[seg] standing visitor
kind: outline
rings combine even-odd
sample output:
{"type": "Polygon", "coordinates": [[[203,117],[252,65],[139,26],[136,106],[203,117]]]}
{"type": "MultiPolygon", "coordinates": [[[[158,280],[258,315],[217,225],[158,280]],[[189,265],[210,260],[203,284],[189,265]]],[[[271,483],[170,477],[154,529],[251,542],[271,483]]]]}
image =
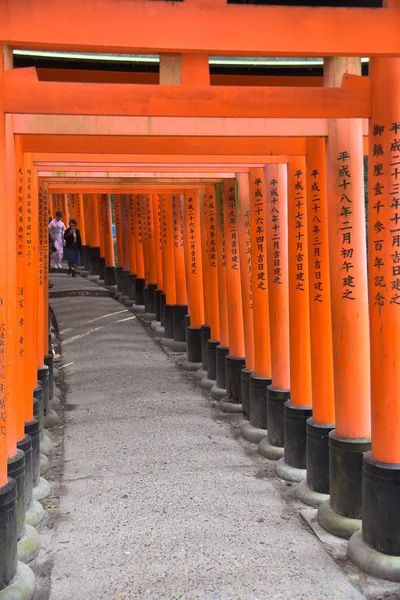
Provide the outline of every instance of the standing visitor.
{"type": "Polygon", "coordinates": [[[52,220],[49,224],[49,233],[54,245],[54,250],[51,256],[51,263],[53,267],[57,269],[61,267],[61,263],[63,256],[63,251],[65,243],[64,240],[64,233],[66,228],[62,220],[63,214],[61,211],[56,211],[56,218],[52,220]]]}
{"type": "Polygon", "coordinates": [[[64,236],[65,241],[67,250],[68,264],[69,268],[68,274],[72,274],[73,278],[76,274],[76,269],[80,264],[80,253],[82,249],[82,245],[80,232],[77,228],[77,222],[72,218],[69,223],[69,228],[65,231],[64,236]]]}

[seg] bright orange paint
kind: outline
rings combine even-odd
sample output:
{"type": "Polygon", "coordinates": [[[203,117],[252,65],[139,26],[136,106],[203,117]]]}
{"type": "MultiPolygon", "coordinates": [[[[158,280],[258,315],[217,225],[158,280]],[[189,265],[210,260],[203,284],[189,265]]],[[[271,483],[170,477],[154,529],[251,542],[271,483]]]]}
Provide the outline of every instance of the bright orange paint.
{"type": "Polygon", "coordinates": [[[306,159],[307,203],[308,247],[310,323],[312,394],[313,419],[317,423],[323,425],[333,425],[335,421],[332,342],[329,254],[327,190],[325,139],[309,139],[306,159]]]}
{"type": "Polygon", "coordinates": [[[215,189],[213,185],[206,188],[206,222],[207,220],[208,271],[207,280],[203,275],[204,285],[208,290],[209,298],[209,320],[211,339],[217,341],[220,339],[219,295],[218,292],[218,268],[217,264],[218,260],[217,253],[217,219],[215,189]]]}
{"type": "Polygon", "coordinates": [[[287,191],[287,166],[283,165],[267,165],[265,171],[266,201],[267,247],[269,306],[271,358],[272,385],[278,389],[290,389],[289,327],[288,271],[287,191]]]}
{"type": "Polygon", "coordinates": [[[180,194],[173,194],[172,198],[173,224],[173,235],[174,257],[175,272],[176,292],[176,303],[179,305],[186,305],[188,301],[187,290],[186,272],[185,267],[185,254],[183,214],[183,207],[184,197],[180,194]]]}
{"type": "Polygon", "coordinates": [[[239,200],[238,207],[239,241],[241,282],[245,354],[245,359],[246,369],[254,371],[254,346],[253,297],[252,276],[251,253],[250,210],[249,175],[246,173],[238,173],[237,177],[238,181],[238,196],[239,200]]]}
{"type": "Polygon", "coordinates": [[[153,204],[154,226],[155,250],[156,261],[157,281],[157,290],[163,290],[163,282],[162,259],[162,254],[161,225],[160,218],[161,220],[160,209],[160,200],[158,194],[152,194],[153,204]]]}
{"type": "Polygon", "coordinates": [[[254,371],[258,377],[271,377],[271,356],[269,310],[268,279],[267,248],[267,218],[265,200],[264,168],[251,168],[249,175],[250,182],[249,215],[251,238],[251,255],[253,312],[254,342],[254,371]]]}
{"type": "Polygon", "coordinates": [[[170,195],[160,194],[161,231],[162,241],[162,255],[163,277],[163,291],[166,296],[166,305],[173,305],[177,303],[176,296],[175,269],[174,262],[173,228],[173,214],[172,199],[170,195]]]}
{"type": "MultiPolygon", "coordinates": [[[[208,255],[209,251],[208,246],[208,235],[207,228],[208,230],[207,211],[207,199],[206,190],[199,190],[200,226],[201,244],[201,251],[203,274],[203,281],[208,283],[209,277],[209,260],[208,255]]],[[[208,284],[204,284],[203,289],[204,319],[204,324],[209,326],[211,307],[211,301],[208,284]]]]}
{"type": "Polygon", "coordinates": [[[184,206],[183,211],[184,217],[186,257],[187,290],[190,321],[192,327],[200,327],[204,322],[204,306],[202,286],[203,286],[201,249],[200,220],[200,203],[199,194],[197,190],[185,192],[184,199],[184,206]]]}
{"type": "Polygon", "coordinates": [[[399,349],[400,323],[399,303],[400,299],[399,239],[397,220],[399,216],[399,168],[398,163],[400,130],[399,132],[400,114],[400,58],[377,58],[371,61],[370,68],[372,84],[373,112],[370,126],[369,183],[369,304],[371,350],[372,456],[379,461],[395,464],[400,463],[400,444],[399,433],[400,411],[399,349]]]}
{"type": "Polygon", "coordinates": [[[233,179],[224,181],[223,188],[224,216],[225,230],[226,272],[229,339],[229,352],[231,356],[238,357],[245,357],[242,303],[241,291],[240,268],[240,260],[237,205],[236,190],[236,181],[233,179]]]}
{"type": "Polygon", "coordinates": [[[121,210],[121,202],[120,195],[114,195],[114,210],[116,230],[117,252],[117,265],[122,267],[123,261],[123,252],[122,233],[121,210]]]}
{"type": "Polygon", "coordinates": [[[307,407],[312,405],[311,363],[310,334],[309,278],[308,265],[308,244],[306,164],[305,157],[299,157],[288,160],[288,270],[289,292],[289,330],[290,352],[290,383],[291,387],[290,398],[291,405],[307,407]]]}
{"type": "Polygon", "coordinates": [[[226,267],[226,246],[225,229],[224,202],[223,187],[221,183],[216,186],[216,212],[217,234],[217,259],[218,281],[219,314],[220,330],[220,346],[229,347],[228,305],[227,302],[227,290],[226,267]]]}
{"type": "MultiPolygon", "coordinates": [[[[125,204],[126,206],[126,226],[129,232],[129,269],[132,274],[136,274],[137,267],[136,254],[136,232],[135,211],[135,207],[134,205],[135,199],[132,193],[126,196],[125,204]]],[[[122,245],[122,239],[120,243],[122,247],[122,245]]],[[[120,218],[118,215],[118,219],[120,218]]],[[[118,238],[118,231],[117,236],[118,238]]]]}
{"type": "MultiPolygon", "coordinates": [[[[346,438],[369,438],[371,429],[370,400],[370,353],[367,276],[365,211],[363,164],[362,124],[360,120],[343,120],[329,121],[329,133],[327,143],[328,221],[329,232],[333,346],[336,428],[337,435],[346,438]]],[[[325,85],[338,85],[344,72],[353,72],[359,68],[359,60],[339,59],[328,59],[325,64],[325,85]]]]}
{"type": "Polygon", "coordinates": [[[144,247],[144,228],[142,212],[142,202],[140,196],[134,195],[134,215],[136,223],[135,241],[136,245],[136,272],[137,278],[144,279],[145,277],[144,247]]]}

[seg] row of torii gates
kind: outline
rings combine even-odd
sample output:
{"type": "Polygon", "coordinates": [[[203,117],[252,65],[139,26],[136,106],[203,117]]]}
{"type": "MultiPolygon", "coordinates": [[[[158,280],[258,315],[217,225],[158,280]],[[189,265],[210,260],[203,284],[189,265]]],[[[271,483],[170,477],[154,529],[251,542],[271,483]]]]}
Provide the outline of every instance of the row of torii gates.
{"type": "Polygon", "coordinates": [[[3,250],[0,254],[0,380],[0,598],[32,598],[34,583],[30,569],[16,560],[33,558],[21,548],[36,518],[32,498],[43,499],[45,485],[39,476],[39,447],[51,446],[42,426],[51,422],[49,373],[52,368],[48,323],[48,216],[62,201],[84,235],[84,263],[109,286],[117,285],[119,298],[154,318],[154,327],[169,345],[187,348],[186,369],[199,367],[203,385],[210,388],[224,410],[241,410],[248,421],[242,435],[259,446],[260,454],[276,460],[279,476],[300,482],[297,495],[307,504],[318,507],[318,520],[324,529],[349,539],[348,555],[363,571],[400,582],[400,299],[400,2],[393,0],[381,9],[304,8],[226,5],[224,0],[186,0],[182,3],[94,0],[59,2],[22,0],[0,5],[0,221],[3,226],[3,250]],[[50,71],[38,73],[34,68],[12,69],[12,47],[77,51],[144,52],[160,54],[160,83],[147,83],[146,75],[50,71]],[[220,77],[217,85],[210,85],[208,58],[212,54],[264,56],[324,56],[324,78],[261,78],[256,81],[220,77]],[[363,156],[368,153],[369,175],[368,224],[366,228],[363,171],[363,156]],[[114,194],[119,266],[114,262],[110,194],[114,194]],[[360,56],[370,56],[369,77],[361,77],[360,56]]]}

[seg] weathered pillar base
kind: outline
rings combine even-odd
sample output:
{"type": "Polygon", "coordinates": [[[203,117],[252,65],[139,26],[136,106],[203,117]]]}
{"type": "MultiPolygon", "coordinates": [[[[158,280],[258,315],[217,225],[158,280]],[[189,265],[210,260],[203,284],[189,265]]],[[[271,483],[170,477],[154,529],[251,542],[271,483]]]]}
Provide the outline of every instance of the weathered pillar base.
{"type": "Polygon", "coordinates": [[[26,524],[25,529],[23,535],[17,544],[17,552],[18,560],[26,564],[30,562],[35,559],[38,555],[41,547],[39,534],[33,526],[26,524]]]}
{"type": "Polygon", "coordinates": [[[283,457],[284,453],[284,405],[290,396],[290,391],[278,389],[270,385],[267,390],[267,411],[268,433],[266,438],[261,441],[258,450],[261,455],[272,460],[278,460],[283,457]]]}
{"type": "Polygon", "coordinates": [[[116,283],[117,289],[115,293],[115,299],[119,299],[122,294],[122,275],[123,267],[118,265],[115,269],[116,279],[116,283]]]}
{"type": "Polygon", "coordinates": [[[103,282],[104,284],[105,270],[105,258],[101,256],[100,255],[99,262],[99,282],[103,282]]]}
{"type": "Polygon", "coordinates": [[[43,454],[40,454],[40,475],[42,476],[46,474],[50,469],[50,464],[49,460],[47,456],[43,454]]]}
{"type": "MultiPolygon", "coordinates": [[[[44,361],[45,359],[45,366],[38,369],[38,381],[42,388],[43,396],[43,414],[44,416],[49,408],[49,403],[53,396],[54,390],[53,358],[53,355],[46,355],[44,361]]],[[[36,393],[39,394],[39,391],[36,393]]],[[[35,395],[35,389],[34,392],[35,395]]]]}
{"type": "Polygon", "coordinates": [[[35,575],[28,565],[18,561],[15,575],[9,585],[0,590],[0,600],[31,600],[34,596],[36,588],[35,575]]]}
{"type": "Polygon", "coordinates": [[[201,356],[201,327],[196,327],[188,326],[186,330],[187,359],[183,362],[182,367],[184,370],[193,372],[198,370],[201,365],[202,354],[201,356]]]}
{"type": "Polygon", "coordinates": [[[31,600],[35,592],[35,578],[33,573],[30,568],[17,561],[17,484],[14,479],[8,478],[7,483],[0,488],[0,600],[31,600]]]}
{"type": "Polygon", "coordinates": [[[165,312],[166,306],[164,306],[165,319],[164,331],[169,335],[163,340],[162,344],[170,348],[172,351],[181,353],[186,352],[187,348],[186,339],[186,330],[185,319],[188,309],[187,305],[178,305],[176,304],[172,306],[172,339],[170,338],[171,330],[171,321],[170,323],[171,316],[169,307],[165,312]]]}
{"type": "Polygon", "coordinates": [[[101,261],[100,252],[100,247],[89,247],[90,262],[88,279],[95,281],[99,279],[100,275],[100,259],[101,261]]]}
{"type": "Polygon", "coordinates": [[[157,325],[161,325],[161,298],[162,290],[158,289],[156,291],[156,314],[155,321],[157,325]]]}
{"type": "Polygon", "coordinates": [[[364,439],[354,439],[340,438],[336,433],[336,429],[329,433],[329,459],[330,481],[330,499],[322,503],[318,508],[317,519],[321,527],[333,535],[348,539],[361,528],[362,488],[362,469],[363,455],[370,450],[370,440],[364,439]]]}
{"type": "Polygon", "coordinates": [[[219,341],[208,339],[207,342],[207,373],[205,377],[201,381],[201,387],[204,389],[211,390],[216,384],[216,348],[220,345],[219,341]]]}
{"type": "Polygon", "coordinates": [[[241,392],[241,372],[245,365],[245,359],[228,355],[225,358],[226,384],[227,396],[219,402],[219,407],[223,412],[234,413],[242,413],[241,392]]]}
{"type": "Polygon", "coordinates": [[[297,498],[307,505],[313,507],[317,507],[323,502],[329,499],[329,433],[334,429],[334,425],[322,425],[317,423],[310,417],[306,423],[306,462],[307,472],[306,481],[302,481],[296,490],[297,498]]]}
{"type": "Polygon", "coordinates": [[[105,266],[104,269],[104,283],[105,287],[112,287],[116,286],[116,271],[115,267],[111,266],[105,266]]]}
{"type": "Polygon", "coordinates": [[[296,482],[300,482],[306,478],[306,425],[307,419],[311,417],[312,413],[311,407],[299,407],[287,401],[284,406],[284,436],[285,442],[284,453],[284,457],[279,459],[275,469],[278,476],[287,481],[296,482]]]}
{"type": "MultiPolygon", "coordinates": [[[[163,312],[164,316],[164,333],[163,337],[165,338],[162,343],[167,339],[172,340],[174,339],[174,306],[176,305],[171,305],[165,304],[163,312]]],[[[157,334],[157,328],[156,331],[157,334]]]]}
{"type": "Polygon", "coordinates": [[[39,502],[44,499],[49,495],[51,490],[50,485],[48,481],[42,477],[39,478],[39,483],[33,489],[33,496],[34,500],[39,502]]]}
{"type": "Polygon", "coordinates": [[[207,342],[210,338],[211,334],[211,329],[209,325],[203,324],[201,327],[201,352],[202,364],[200,368],[196,371],[195,375],[196,379],[200,381],[207,376],[208,360],[207,353],[207,342]]]}
{"type": "Polygon", "coordinates": [[[44,424],[46,429],[50,429],[59,423],[59,418],[57,414],[54,410],[50,409],[44,418],[44,424]]]}
{"type": "Polygon", "coordinates": [[[244,425],[242,429],[242,434],[245,439],[253,443],[258,443],[267,436],[267,390],[271,383],[271,378],[258,376],[254,372],[249,375],[249,422],[244,425]]]}
{"type": "Polygon", "coordinates": [[[226,388],[226,366],[225,359],[229,352],[229,348],[224,346],[218,345],[216,348],[216,383],[211,389],[211,396],[216,400],[220,400],[226,397],[227,393],[226,388]]]}
{"type": "Polygon", "coordinates": [[[121,294],[118,299],[121,303],[126,304],[126,302],[128,306],[132,306],[133,302],[129,297],[130,291],[130,271],[123,269],[121,273],[121,294]]]}
{"type": "Polygon", "coordinates": [[[53,445],[52,441],[48,436],[44,435],[40,442],[40,453],[46,456],[50,456],[53,450],[53,445]]]}
{"type": "Polygon", "coordinates": [[[145,311],[141,318],[146,321],[150,322],[156,319],[156,296],[157,284],[151,284],[150,282],[144,290],[144,299],[145,311]]]}
{"type": "Polygon", "coordinates": [[[38,525],[43,518],[45,513],[41,504],[34,499],[33,494],[33,489],[40,483],[40,427],[38,419],[34,418],[33,420],[25,424],[25,435],[31,439],[31,446],[30,457],[25,456],[25,468],[29,468],[29,460],[31,461],[32,481],[32,500],[26,511],[26,522],[34,527],[38,525]]]}
{"type": "Polygon", "coordinates": [[[136,277],[136,287],[135,285],[136,295],[135,303],[132,307],[132,311],[139,314],[144,313],[146,309],[145,306],[145,297],[144,293],[145,285],[145,279],[136,277]]]}
{"type": "Polygon", "coordinates": [[[369,451],[363,458],[363,484],[362,493],[363,499],[362,530],[354,534],[350,539],[348,549],[348,555],[351,560],[364,571],[371,575],[392,581],[400,582],[400,541],[399,537],[400,521],[399,505],[400,501],[400,465],[383,463],[374,459],[369,451]]]}
{"type": "Polygon", "coordinates": [[[248,369],[244,368],[241,372],[241,389],[242,405],[243,415],[244,419],[249,420],[250,414],[250,377],[253,372],[248,369]]]}

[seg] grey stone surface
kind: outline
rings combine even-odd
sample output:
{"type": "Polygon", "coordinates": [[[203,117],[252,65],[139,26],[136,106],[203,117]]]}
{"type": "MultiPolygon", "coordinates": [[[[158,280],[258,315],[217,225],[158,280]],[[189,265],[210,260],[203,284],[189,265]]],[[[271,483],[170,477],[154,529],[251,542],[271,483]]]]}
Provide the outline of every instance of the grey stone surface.
{"type": "Polygon", "coordinates": [[[86,600],[181,599],[306,600],[363,600],[364,596],[326,552],[318,540],[282,498],[279,489],[287,490],[270,469],[266,475],[262,459],[238,439],[240,429],[229,424],[235,416],[225,415],[214,409],[191,375],[178,368],[136,319],[124,320],[121,314],[100,318],[120,310],[120,304],[108,298],[64,298],[51,301],[61,328],[64,332],[63,361],[67,388],[64,439],[65,460],[59,507],[61,515],[45,550],[52,561],[51,584],[48,600],[69,600],[82,597],[86,600]]]}

